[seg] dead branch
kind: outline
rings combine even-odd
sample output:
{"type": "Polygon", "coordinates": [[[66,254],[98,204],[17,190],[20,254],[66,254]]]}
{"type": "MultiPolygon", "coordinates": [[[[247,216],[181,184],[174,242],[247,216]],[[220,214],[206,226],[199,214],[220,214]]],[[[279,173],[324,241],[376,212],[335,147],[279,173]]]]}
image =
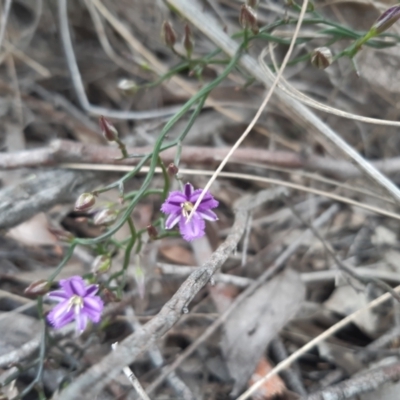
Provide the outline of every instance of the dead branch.
{"type": "MultiPolygon", "coordinates": [[[[177,374],[171,373],[167,380],[168,385],[173,389],[176,395],[179,399],[186,400],[195,400],[195,397],[188,386],[183,382],[177,374]]],[[[157,346],[153,346],[148,352],[151,363],[157,368],[162,368],[165,362],[163,356],[161,352],[157,346]]],[[[139,331],[142,329],[142,325],[136,315],[133,308],[129,306],[125,312],[128,322],[131,324],[134,331],[139,331]]]]}
{"type": "MultiPolygon", "coordinates": [[[[308,229],[288,246],[269,268],[254,281],[249,287],[236,297],[236,298],[220,317],[204,331],[202,335],[195,340],[192,344],[185,349],[171,365],[164,369],[163,373],[146,389],[147,393],[151,394],[164,380],[172,372],[188,357],[209,337],[225,322],[231,313],[235,310],[238,305],[250,295],[259,287],[282,269],[287,261],[297,250],[302,243],[309,238],[312,233],[310,229],[308,229]]],[[[337,213],[338,209],[337,205],[333,205],[318,218],[315,221],[313,225],[319,227],[325,224],[337,213]]],[[[260,251],[257,258],[263,259],[265,256],[264,251],[260,251]]],[[[253,260],[254,264],[261,260],[253,260]]]]}
{"type": "Polygon", "coordinates": [[[52,400],[61,400],[85,398],[94,398],[108,382],[118,375],[122,366],[131,364],[139,354],[153,347],[157,340],[174,326],[195,296],[221,266],[236,247],[243,234],[249,210],[242,208],[238,208],[235,214],[235,221],[231,232],[227,238],[218,248],[207,262],[191,274],[174,295],[163,307],[159,313],[140,330],[127,337],[116,350],[108,355],[78,378],[61,393],[54,396],[52,400]]]}
{"type": "Polygon", "coordinates": [[[302,397],[301,400],[322,400],[326,399],[335,400],[341,400],[351,398],[360,394],[373,391],[375,390],[385,383],[390,382],[394,382],[400,379],[400,363],[396,363],[389,366],[386,366],[379,368],[372,369],[354,378],[347,380],[306,397],[302,397]]]}
{"type": "MultiPolygon", "coordinates": [[[[0,169],[5,170],[33,167],[56,166],[61,163],[75,162],[100,164],[133,165],[137,164],[138,159],[134,158],[119,160],[120,152],[117,148],[76,142],[65,140],[56,140],[48,147],[11,153],[0,153],[0,169]]],[[[310,171],[324,173],[342,179],[358,178],[362,174],[352,163],[319,156],[306,156],[294,152],[284,151],[272,151],[255,148],[239,148],[231,158],[230,162],[249,163],[257,163],[262,165],[293,169],[304,169],[310,171]]],[[[181,162],[189,164],[205,164],[216,163],[223,159],[229,151],[229,148],[217,148],[194,146],[182,146],[181,162]]],[[[388,174],[400,171],[400,157],[370,162],[372,165],[383,173],[388,174]]],[[[152,147],[147,146],[127,149],[129,153],[141,156],[152,152],[152,147]]],[[[161,153],[162,158],[165,163],[173,162],[176,152],[176,148],[170,148],[161,153]]]]}

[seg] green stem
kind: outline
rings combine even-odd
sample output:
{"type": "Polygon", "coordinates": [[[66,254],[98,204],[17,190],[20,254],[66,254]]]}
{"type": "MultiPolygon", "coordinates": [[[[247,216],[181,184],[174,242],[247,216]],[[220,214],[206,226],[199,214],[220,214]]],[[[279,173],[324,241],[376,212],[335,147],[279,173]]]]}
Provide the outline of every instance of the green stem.
{"type": "Polygon", "coordinates": [[[170,187],[170,178],[163,162],[161,158],[162,157],[158,157],[158,163],[162,171],[162,173],[164,180],[164,187],[162,195],[162,201],[164,202],[168,195],[170,187]]]}
{"type": "MultiPolygon", "coordinates": [[[[93,239],[83,239],[75,238],[72,242],[69,250],[67,254],[51,276],[51,281],[55,278],[72,255],[74,247],[79,244],[84,245],[92,245],[102,241],[110,237],[120,229],[130,216],[133,210],[138,203],[150,184],[155,172],[157,166],[159,154],[162,149],[162,144],[167,134],[177,121],[187,113],[191,109],[193,105],[199,102],[205,101],[205,97],[228,76],[239,60],[243,49],[244,44],[242,44],[235,55],[222,73],[213,81],[207,85],[186,102],[184,106],[168,121],[161,132],[159,137],[155,143],[153,152],[150,161],[149,171],[136,196],[133,198],[122,216],[113,227],[103,234],[93,239]]],[[[124,177],[124,181],[139,171],[149,157],[145,157],[135,169],[124,177]]],[[[188,130],[185,130],[181,136],[180,141],[187,134],[188,130]]],[[[105,190],[98,190],[99,193],[105,190]]],[[[199,107],[197,107],[196,112],[199,107]]]]}

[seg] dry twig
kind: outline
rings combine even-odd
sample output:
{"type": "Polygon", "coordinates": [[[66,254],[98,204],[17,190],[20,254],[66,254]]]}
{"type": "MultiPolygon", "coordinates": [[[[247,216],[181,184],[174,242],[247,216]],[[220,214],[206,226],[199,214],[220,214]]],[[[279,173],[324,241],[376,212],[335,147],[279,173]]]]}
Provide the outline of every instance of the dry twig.
{"type": "Polygon", "coordinates": [[[342,400],[352,398],[363,393],[374,391],[387,382],[397,382],[400,378],[400,363],[396,363],[391,365],[372,369],[353,378],[342,382],[336,385],[331,386],[316,393],[301,398],[300,400],[342,400]]]}

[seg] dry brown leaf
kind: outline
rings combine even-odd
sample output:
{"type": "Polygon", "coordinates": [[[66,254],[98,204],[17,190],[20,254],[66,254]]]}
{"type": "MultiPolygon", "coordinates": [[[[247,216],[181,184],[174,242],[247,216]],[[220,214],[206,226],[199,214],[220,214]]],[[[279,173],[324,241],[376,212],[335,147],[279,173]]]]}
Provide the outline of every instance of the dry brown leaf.
{"type": "MultiPolygon", "coordinates": [[[[284,393],[286,389],[285,385],[279,375],[274,375],[272,378],[265,382],[260,386],[252,397],[258,400],[271,400],[275,397],[284,393]]],[[[255,383],[262,378],[273,369],[273,368],[269,362],[266,358],[262,358],[259,362],[255,371],[251,377],[249,383],[249,387],[255,383]]]]}
{"type": "Polygon", "coordinates": [[[186,248],[179,246],[165,246],[160,249],[160,253],[166,258],[170,261],[183,265],[195,265],[195,262],[193,254],[188,250],[186,248]]]}
{"type": "Polygon", "coordinates": [[[24,244],[33,246],[38,245],[43,245],[56,244],[57,240],[55,236],[50,232],[47,219],[44,213],[39,213],[35,215],[35,216],[10,230],[7,235],[8,236],[24,244]]]}

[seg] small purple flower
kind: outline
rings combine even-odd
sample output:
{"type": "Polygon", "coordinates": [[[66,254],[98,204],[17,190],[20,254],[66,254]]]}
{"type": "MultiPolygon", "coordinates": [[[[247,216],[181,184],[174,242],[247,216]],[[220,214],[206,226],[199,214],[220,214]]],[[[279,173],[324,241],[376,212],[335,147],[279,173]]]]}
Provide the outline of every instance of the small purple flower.
{"type": "Polygon", "coordinates": [[[67,279],[60,280],[60,289],[48,293],[47,297],[52,300],[59,302],[51,311],[47,317],[48,321],[54,328],[59,329],[66,325],[74,320],[76,321],[76,330],[78,334],[82,333],[85,329],[87,325],[88,319],[96,323],[100,321],[101,315],[103,308],[103,302],[100,297],[95,295],[98,290],[98,285],[92,284],[87,286],[81,276],[73,276],[67,279]]]}
{"type": "Polygon", "coordinates": [[[170,214],[166,221],[166,229],[172,229],[178,222],[180,232],[185,240],[190,241],[204,236],[205,224],[204,220],[214,221],[218,219],[216,214],[211,209],[216,208],[219,204],[209,192],[207,192],[201,201],[198,207],[189,221],[188,218],[197,200],[202,192],[202,189],[194,190],[193,186],[189,183],[185,183],[184,192],[176,191],[171,192],[166,200],[161,207],[161,211],[166,214],[170,214]]]}

